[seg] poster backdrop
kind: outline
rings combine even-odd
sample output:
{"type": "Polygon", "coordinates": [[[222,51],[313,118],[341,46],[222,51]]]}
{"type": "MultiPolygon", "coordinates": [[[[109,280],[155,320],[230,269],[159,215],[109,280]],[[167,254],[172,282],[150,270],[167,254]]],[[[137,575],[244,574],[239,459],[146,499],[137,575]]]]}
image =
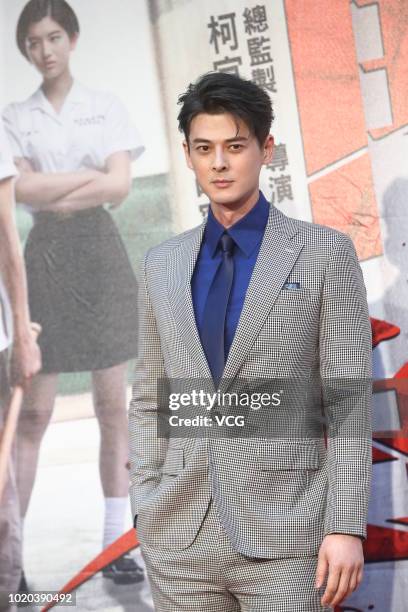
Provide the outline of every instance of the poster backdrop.
{"type": "Polygon", "coordinates": [[[377,383],[374,399],[373,489],[369,515],[369,541],[366,548],[366,571],[363,585],[341,609],[359,611],[372,609],[397,612],[405,611],[408,588],[408,485],[407,481],[408,429],[407,381],[408,371],[408,217],[408,107],[406,100],[408,73],[408,4],[403,0],[271,0],[265,3],[242,0],[206,1],[156,0],[150,4],[161,68],[161,76],[168,124],[177,220],[181,228],[191,227],[206,213],[207,202],[183,162],[176,125],[177,97],[198,74],[211,70],[232,72],[251,79],[266,89],[273,101],[276,117],[273,130],[277,145],[274,159],[262,174],[262,190],[275,205],[289,215],[331,226],[349,234],[354,241],[364,273],[374,334],[375,379],[389,379],[387,383],[377,383]]]}
{"type": "MultiPolygon", "coordinates": [[[[143,136],[147,152],[133,172],[136,177],[129,202],[116,218],[136,269],[141,252],[170,233],[185,230],[203,221],[209,203],[185,165],[177,123],[177,97],[200,75],[211,70],[237,73],[263,86],[273,101],[276,118],[273,128],[276,144],[274,160],[262,172],[261,187],[267,197],[287,215],[331,226],[352,236],[365,277],[373,332],[375,378],[372,500],[370,505],[365,577],[361,587],[338,611],[404,612],[408,589],[408,313],[408,103],[408,3],[404,0],[205,0],[121,0],[120,5],[112,0],[71,0],[84,26],[75,61],[76,74],[90,85],[118,92],[143,136]]],[[[72,462],[63,465],[69,492],[75,475],[92,499],[84,497],[73,488],[76,504],[67,490],[58,491],[69,506],[60,514],[46,500],[52,495],[43,476],[37,487],[37,499],[26,522],[31,525],[30,560],[42,549],[44,541],[31,534],[59,532],[52,517],[61,516],[75,543],[75,554],[68,548],[49,551],[36,584],[37,588],[60,588],[100,551],[86,542],[95,537],[93,521],[88,520],[90,507],[100,523],[101,497],[88,483],[97,480],[97,436],[89,407],[89,385],[70,381],[66,386],[70,414],[62,396],[57,402],[57,412],[66,430],[51,429],[47,443],[49,455],[60,460],[59,440],[66,439],[68,423],[76,437],[72,447],[72,462]],[[76,429],[75,415],[88,418],[86,428],[76,429]],[[95,466],[86,481],[87,468],[79,470],[92,456],[95,466]],[[43,584],[51,558],[54,570],[43,584]]],[[[16,50],[13,31],[24,0],[1,0],[1,87],[2,105],[29,96],[36,79],[16,50]]],[[[145,591],[127,590],[129,597],[88,585],[87,609],[109,610],[126,609],[149,610],[149,599],[145,591]]],[[[19,218],[23,237],[29,221],[19,218]]],[[[97,576],[97,566],[92,566],[91,576],[97,576]]]]}

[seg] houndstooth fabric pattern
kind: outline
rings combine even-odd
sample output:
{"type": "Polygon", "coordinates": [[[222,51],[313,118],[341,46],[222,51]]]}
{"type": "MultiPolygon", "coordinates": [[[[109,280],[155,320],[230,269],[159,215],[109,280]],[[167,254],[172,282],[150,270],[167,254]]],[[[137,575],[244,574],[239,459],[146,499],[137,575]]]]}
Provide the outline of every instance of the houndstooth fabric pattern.
{"type": "Polygon", "coordinates": [[[208,511],[193,544],[185,550],[164,550],[153,548],[143,544],[142,551],[149,577],[150,584],[156,612],[191,612],[195,611],[218,612],[324,612],[330,608],[322,606],[320,601],[325,587],[318,590],[314,588],[317,560],[317,556],[309,556],[280,559],[270,559],[247,557],[235,551],[220,521],[214,504],[210,503],[208,511]]]}
{"type": "Polygon", "coordinates": [[[315,555],[325,534],[344,533],[365,536],[371,471],[370,406],[372,385],[364,384],[345,394],[343,388],[337,389],[339,380],[371,381],[371,335],[364,283],[352,241],[345,235],[332,229],[288,218],[271,205],[269,219],[220,386],[222,393],[239,381],[275,377],[289,380],[302,376],[330,383],[315,392],[315,412],[328,414],[326,446],[323,427],[317,437],[287,435],[276,438],[158,438],[157,433],[157,382],[160,378],[195,380],[211,388],[211,377],[195,323],[190,283],[205,224],[171,239],[149,251],[142,265],[141,286],[140,356],[136,363],[132,399],[129,412],[132,511],[137,520],[139,538],[145,545],[160,549],[186,549],[194,541],[212,498],[216,506],[220,520],[236,552],[246,556],[274,559],[315,555]],[[295,291],[287,291],[284,284],[293,282],[301,287],[295,291]]]}

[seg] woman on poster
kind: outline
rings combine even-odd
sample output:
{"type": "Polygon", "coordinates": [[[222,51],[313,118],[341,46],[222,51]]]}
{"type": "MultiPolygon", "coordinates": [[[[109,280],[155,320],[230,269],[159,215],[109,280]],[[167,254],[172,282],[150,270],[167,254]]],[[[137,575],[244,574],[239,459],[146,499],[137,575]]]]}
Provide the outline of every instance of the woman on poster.
{"type": "MultiPolygon", "coordinates": [[[[65,0],[30,0],[23,9],[17,24],[17,44],[21,53],[41,73],[42,85],[24,102],[11,104],[4,110],[4,119],[20,175],[16,185],[17,201],[26,204],[33,216],[33,224],[25,249],[31,316],[43,326],[40,341],[44,368],[35,378],[25,399],[18,434],[18,476],[21,511],[26,514],[35,479],[40,445],[53,411],[59,372],[91,371],[94,408],[100,427],[100,475],[105,501],[104,549],[123,533],[129,486],[126,402],[127,363],[137,353],[137,282],[116,225],[104,205],[119,206],[129,193],[131,182],[131,162],[145,150],[121,102],[112,94],[88,89],[74,79],[70,70],[70,57],[77,43],[80,29],[77,16],[65,0]]],[[[131,556],[125,556],[106,570],[104,574],[118,582],[136,582],[143,579],[143,573],[131,556]]]]}

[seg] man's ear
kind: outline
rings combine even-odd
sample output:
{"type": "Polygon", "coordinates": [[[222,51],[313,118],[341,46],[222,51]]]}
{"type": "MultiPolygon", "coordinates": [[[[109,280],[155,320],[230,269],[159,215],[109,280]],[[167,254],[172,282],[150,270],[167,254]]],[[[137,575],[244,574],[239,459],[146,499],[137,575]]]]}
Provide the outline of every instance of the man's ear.
{"type": "Polygon", "coordinates": [[[268,164],[272,161],[274,149],[274,140],[273,135],[269,134],[266,139],[264,145],[264,152],[263,165],[267,165],[268,164]]]}
{"type": "Polygon", "coordinates": [[[184,140],[182,144],[183,144],[183,148],[185,156],[187,166],[191,169],[193,170],[194,169],[191,161],[190,151],[189,146],[186,140],[184,140]]]}

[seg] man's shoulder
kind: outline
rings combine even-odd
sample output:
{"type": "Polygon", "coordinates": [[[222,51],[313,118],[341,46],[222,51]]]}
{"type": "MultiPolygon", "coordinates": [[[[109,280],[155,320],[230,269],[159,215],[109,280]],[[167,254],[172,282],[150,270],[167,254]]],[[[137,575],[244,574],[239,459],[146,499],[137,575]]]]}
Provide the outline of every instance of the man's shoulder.
{"type": "Polygon", "coordinates": [[[202,224],[191,229],[185,231],[179,234],[177,234],[150,248],[145,255],[145,261],[158,261],[166,259],[172,251],[179,248],[183,243],[188,241],[197,236],[202,231],[202,224]]]}
{"type": "Polygon", "coordinates": [[[309,245],[313,248],[318,248],[331,251],[335,245],[340,244],[347,246],[353,246],[352,240],[347,234],[329,226],[285,216],[287,221],[295,230],[294,232],[296,241],[300,241],[307,245],[309,245]]]}

